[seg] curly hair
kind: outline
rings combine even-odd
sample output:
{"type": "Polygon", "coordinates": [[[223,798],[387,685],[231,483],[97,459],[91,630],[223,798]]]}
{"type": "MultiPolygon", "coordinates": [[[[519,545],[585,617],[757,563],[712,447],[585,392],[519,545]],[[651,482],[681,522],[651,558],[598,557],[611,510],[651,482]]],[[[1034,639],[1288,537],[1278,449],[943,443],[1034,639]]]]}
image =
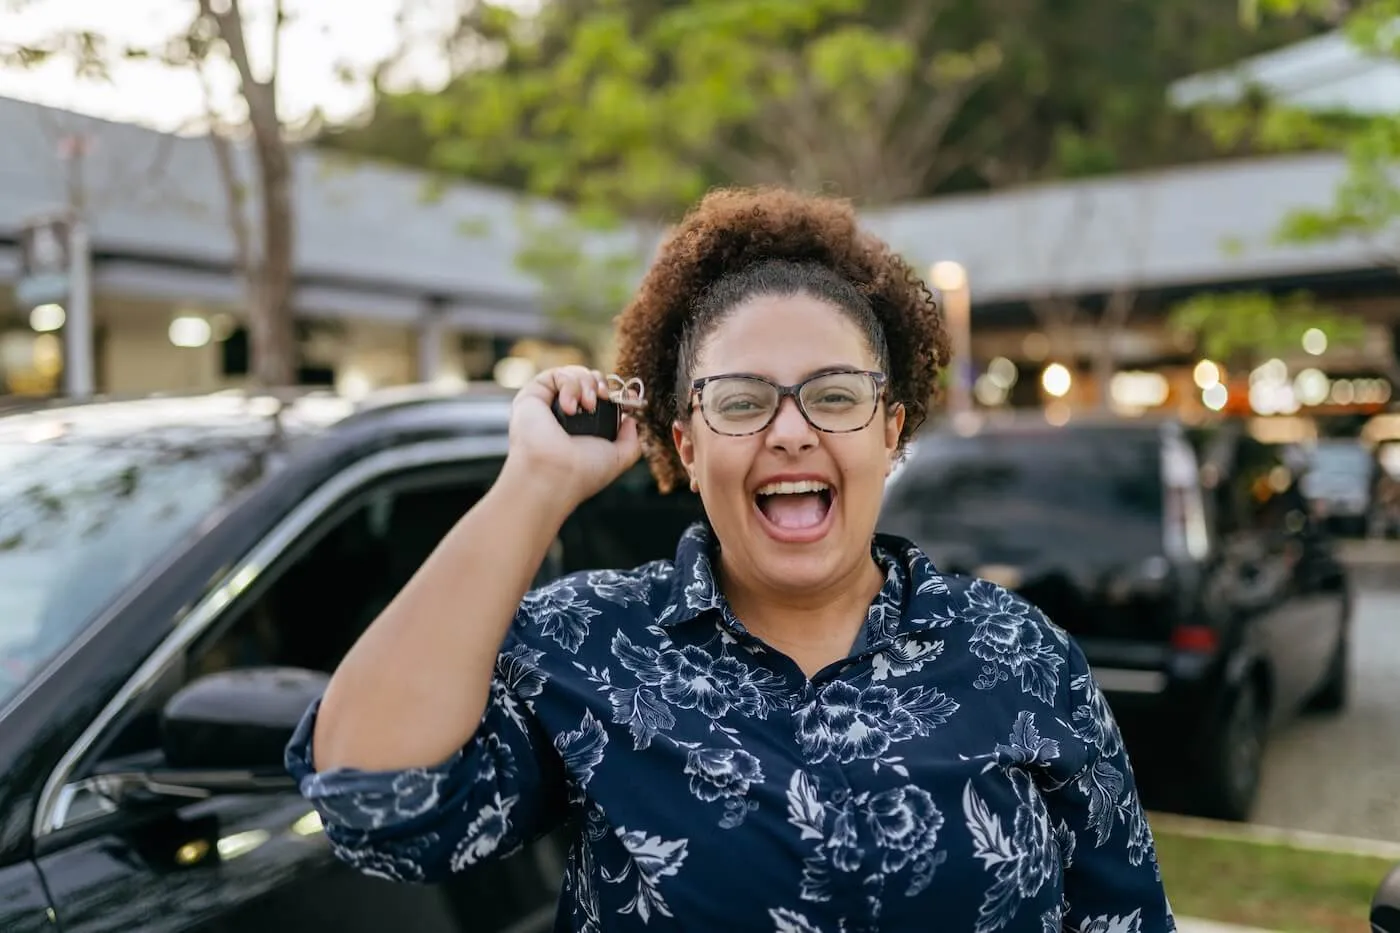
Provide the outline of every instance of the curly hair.
{"type": "Polygon", "coordinates": [[[909,265],[883,242],[859,228],[854,207],[845,199],[805,196],[784,188],[717,189],[702,199],[667,237],[634,297],[617,320],[617,372],[643,380],[648,403],[637,419],[649,466],[663,493],[685,483],[687,475],[671,440],[671,425],[689,403],[689,380],[699,349],[729,311],[747,299],[762,295],[811,294],[842,311],[865,332],[873,354],[888,376],[887,400],[904,405],[907,415],[899,440],[899,451],[927,417],[940,372],[949,360],[948,339],[941,313],[931,293],[909,265]]]}

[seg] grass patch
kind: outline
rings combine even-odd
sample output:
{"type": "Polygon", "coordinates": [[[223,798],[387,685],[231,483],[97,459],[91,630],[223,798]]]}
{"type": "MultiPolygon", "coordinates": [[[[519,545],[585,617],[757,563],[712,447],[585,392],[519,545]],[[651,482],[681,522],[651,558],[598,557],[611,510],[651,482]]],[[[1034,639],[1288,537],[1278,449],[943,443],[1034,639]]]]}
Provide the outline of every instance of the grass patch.
{"type": "Polygon", "coordinates": [[[1164,883],[1175,914],[1292,933],[1355,933],[1368,928],[1369,905],[1380,882],[1395,864],[1392,860],[1366,855],[1336,854],[1255,841],[1213,838],[1182,834],[1153,827],[1164,883]]]}

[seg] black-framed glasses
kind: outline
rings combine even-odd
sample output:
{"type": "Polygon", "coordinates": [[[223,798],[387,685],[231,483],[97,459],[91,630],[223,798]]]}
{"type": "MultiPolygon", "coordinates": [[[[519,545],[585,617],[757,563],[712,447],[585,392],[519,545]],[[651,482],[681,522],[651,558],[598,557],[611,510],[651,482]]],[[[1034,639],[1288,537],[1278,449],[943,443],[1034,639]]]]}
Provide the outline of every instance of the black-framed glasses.
{"type": "Polygon", "coordinates": [[[827,433],[847,433],[862,430],[874,419],[887,379],[885,373],[856,370],[841,370],[818,373],[794,385],[782,385],[760,376],[747,374],[722,374],[695,379],[692,383],[692,399],[696,401],[706,423],[714,433],[730,436],[750,435],[765,431],[776,417],[784,398],[792,397],[802,415],[814,429],[827,433]]]}

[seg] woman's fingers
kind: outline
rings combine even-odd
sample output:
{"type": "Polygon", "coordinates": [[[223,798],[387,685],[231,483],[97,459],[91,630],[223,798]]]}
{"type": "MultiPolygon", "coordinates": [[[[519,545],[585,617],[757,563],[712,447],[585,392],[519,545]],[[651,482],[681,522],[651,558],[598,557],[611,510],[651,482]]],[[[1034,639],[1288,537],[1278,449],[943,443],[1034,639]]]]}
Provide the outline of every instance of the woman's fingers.
{"type": "Polygon", "coordinates": [[[547,390],[548,394],[546,401],[552,402],[557,398],[561,408],[566,414],[573,415],[582,410],[593,412],[599,397],[606,398],[609,392],[606,380],[599,371],[576,365],[549,369],[536,376],[535,382],[547,390]]]}

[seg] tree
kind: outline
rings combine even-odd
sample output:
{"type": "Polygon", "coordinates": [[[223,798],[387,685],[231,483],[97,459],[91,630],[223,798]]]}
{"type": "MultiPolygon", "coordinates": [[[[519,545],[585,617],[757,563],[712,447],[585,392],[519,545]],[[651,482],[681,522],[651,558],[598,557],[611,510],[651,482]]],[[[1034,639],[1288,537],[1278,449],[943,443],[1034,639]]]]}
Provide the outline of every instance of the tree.
{"type": "MultiPolygon", "coordinates": [[[[1222,147],[1238,151],[1344,151],[1349,165],[1331,206],[1290,210],[1281,217],[1272,240],[1280,244],[1308,244],[1353,237],[1375,246],[1377,265],[1400,267],[1400,240],[1395,239],[1400,213],[1400,190],[1392,171],[1400,159],[1400,115],[1302,109],[1268,96],[1261,88],[1247,88],[1239,99],[1200,107],[1195,115],[1222,147]]],[[[1304,291],[1279,295],[1257,289],[1196,295],[1172,311],[1170,326],[1200,336],[1203,351],[1219,359],[1246,363],[1271,354],[1296,350],[1304,332],[1315,327],[1326,332],[1331,346],[1358,346],[1365,338],[1365,327],[1354,317],[1342,315],[1304,291]]],[[[1383,58],[1400,59],[1400,39],[1392,25],[1400,11],[1398,0],[1362,0],[1344,5],[1331,0],[1241,0],[1238,10],[1244,25],[1257,30],[1268,16],[1304,21],[1316,30],[1340,22],[1344,33],[1363,53],[1383,58]]],[[[1389,361],[1392,378],[1400,383],[1400,360],[1389,361]]]]}
{"type": "MultiPolygon", "coordinates": [[[[293,179],[291,159],[276,101],[281,31],[287,19],[282,0],[276,0],[273,21],[273,51],[270,71],[263,79],[253,75],[239,0],[198,0],[199,11],[189,35],[220,40],[238,73],[240,92],[248,111],[247,123],[256,157],[256,209],[258,237],[250,236],[244,194],[246,186],[240,183],[226,138],[211,126],[211,138],[219,164],[246,294],[252,377],[265,386],[295,385],[299,361],[294,324],[295,217],[292,197],[293,179]]],[[[191,42],[196,67],[203,67],[211,47],[191,42]]]]}
{"type": "MultiPolygon", "coordinates": [[[[470,68],[441,92],[383,95],[379,103],[381,155],[405,151],[381,130],[418,131],[425,164],[444,174],[508,181],[532,195],[567,201],[575,211],[563,220],[530,228],[517,263],[542,282],[544,303],[564,327],[595,344],[624,301],[655,242],[655,234],[713,184],[782,184],[849,195],[866,204],[886,204],[919,193],[931,174],[943,178],[956,167],[942,141],[960,110],[1001,60],[992,41],[949,47],[939,31],[965,2],[890,3],[883,22],[873,22],[861,0],[720,0],[673,5],[646,0],[553,0],[531,15],[490,3],[474,3],[458,35],[492,64],[470,68]],[[624,219],[642,228],[630,241],[598,246],[624,219]]],[[[364,152],[366,136],[353,130],[338,134],[337,146],[364,152]]]]}
{"type": "Polygon", "coordinates": [[[627,229],[605,217],[574,214],[552,219],[539,219],[522,210],[516,217],[523,244],[514,257],[516,266],[539,283],[541,308],[554,324],[591,354],[593,365],[604,369],[612,365],[612,319],[625,306],[635,286],[652,240],[646,225],[627,229]]]}
{"type": "Polygon", "coordinates": [[[270,387],[296,383],[298,358],[293,319],[295,221],[291,149],[277,100],[280,36],[288,18],[281,0],[273,0],[271,62],[265,74],[257,75],[250,55],[248,26],[239,0],[189,0],[190,24],[180,33],[142,47],[119,44],[90,32],[57,33],[38,43],[0,47],[0,64],[25,67],[59,57],[71,60],[80,76],[102,77],[117,60],[155,60],[172,67],[193,69],[207,81],[210,69],[222,64],[234,69],[246,116],[231,120],[217,113],[208,93],[207,132],[223,184],[237,273],[243,281],[251,352],[251,374],[255,382],[270,387]],[[248,140],[253,157],[253,178],[246,179],[235,145],[242,137],[248,140]]]}
{"type": "MultiPolygon", "coordinates": [[[[1207,137],[1166,107],[1166,82],[1306,32],[1306,27],[1277,23],[1247,34],[1216,0],[1065,0],[1051,5],[1027,0],[721,0],[703,3],[667,3],[660,0],[547,0],[538,14],[526,16],[490,2],[471,3],[454,47],[460,71],[441,93],[380,94],[371,118],[324,134],[318,145],[505,185],[574,203],[584,221],[540,231],[544,249],[527,246],[522,267],[547,272],[546,302],[561,278],[577,289],[581,276],[559,274],[559,244],[589,242],[621,216],[665,224],[709,186],[773,181],[853,196],[865,207],[955,191],[1015,185],[1038,179],[1110,172],[1201,157],[1210,151],[1207,137]]],[[[597,293],[630,288],[646,257],[644,248],[593,265],[597,293]]]]}
{"type": "MultiPolygon", "coordinates": [[[[381,96],[376,126],[337,134],[336,146],[401,157],[415,127],[424,162],[439,172],[508,182],[531,194],[566,201],[576,209],[565,221],[534,230],[517,262],[542,282],[546,307],[574,334],[599,337],[630,292],[659,231],[714,184],[780,184],[850,196],[865,205],[893,204],[937,184],[964,165],[965,155],[945,145],[946,135],[974,93],[1000,65],[1001,53],[994,40],[965,41],[966,0],[864,4],[859,0],[718,0],[674,5],[650,0],[554,0],[529,16],[489,3],[476,3],[459,36],[492,50],[490,66],[468,69],[442,92],[381,96]],[[597,243],[624,218],[643,229],[630,243],[599,253],[597,243]]],[[[995,0],[995,8],[1026,6],[1025,0],[995,0]]]]}
{"type": "Polygon", "coordinates": [[[1322,329],[1331,346],[1356,346],[1365,338],[1365,326],[1353,317],[1338,313],[1307,292],[1300,291],[1279,295],[1260,290],[1201,292],[1173,308],[1167,322],[1170,329],[1190,336],[1204,355],[1234,370],[1249,370],[1268,357],[1295,353],[1303,344],[1303,335],[1312,328],[1322,329]]]}
{"type": "MultiPolygon", "coordinates": [[[[874,0],[860,6],[859,18],[841,13],[855,5],[823,2],[795,13],[811,19],[785,32],[765,25],[747,42],[746,17],[793,15],[782,3],[723,2],[698,11],[703,24],[728,16],[737,51],[800,64],[821,58],[821,50],[803,48],[814,36],[840,46],[830,32],[853,23],[899,52],[894,65],[909,69],[908,52],[944,72],[965,70],[969,54],[989,66],[958,101],[945,82],[913,82],[879,98],[880,107],[900,106],[900,118],[913,131],[909,114],[942,121],[950,101],[957,109],[939,133],[931,167],[915,196],[1011,185],[1032,180],[1118,172],[1214,156],[1210,138],[1167,104],[1166,87],[1170,81],[1315,32],[1317,27],[1300,21],[1269,21],[1254,32],[1240,30],[1234,10],[1213,0],[1062,0],[1054,4],[1009,0],[936,0],[874,0]]],[[[461,78],[449,85],[444,98],[451,138],[460,149],[493,143],[491,158],[448,159],[437,164],[465,165],[471,176],[524,188],[531,173],[519,153],[543,139],[532,126],[504,136],[493,128],[483,136],[458,108],[464,95],[498,101],[494,87],[476,83],[482,70],[504,81],[556,71],[591,82],[612,74],[613,62],[603,60],[600,70],[567,65],[604,15],[625,20],[628,44],[696,15],[654,0],[546,0],[545,15],[525,19],[478,4],[465,19],[456,60],[463,62],[461,78]],[[512,41],[525,29],[527,41],[512,41]]],[[[425,102],[386,93],[367,122],[333,129],[319,144],[420,166],[429,164],[445,127],[419,119],[429,109],[425,102]]],[[[768,119],[784,112],[775,102],[759,107],[741,99],[729,115],[736,132],[724,141],[747,155],[764,153],[765,139],[784,124],[768,119]]],[[[749,91],[742,67],[715,74],[695,74],[702,101],[727,90],[749,91]]],[[[859,106],[854,133],[841,128],[822,142],[826,150],[847,136],[870,142],[877,114],[859,106]]],[[[673,49],[646,47],[644,57],[672,87],[686,75],[669,68],[673,49]]],[[[705,183],[737,181],[723,160],[701,166],[705,183]]],[[[659,116],[663,132],[674,132],[685,109],[659,116]]],[[[518,95],[511,91],[504,111],[519,116],[518,95]]],[[[577,109],[572,86],[558,106],[577,109]]],[[[624,85],[653,78],[622,72],[624,85]]],[[[777,167],[786,177],[789,163],[781,160],[777,167]]],[[[682,34],[683,44],[704,32],[682,34]]]]}
{"type": "MultiPolygon", "coordinates": [[[[1359,238],[1376,246],[1388,265],[1400,265],[1400,241],[1397,237],[1397,222],[1400,218],[1400,185],[1393,170],[1400,161],[1400,112],[1309,113],[1281,102],[1270,102],[1265,115],[1276,126],[1279,145],[1287,144],[1289,135],[1347,153],[1348,171],[1331,206],[1321,210],[1297,210],[1287,215],[1279,231],[1280,240],[1298,243],[1318,242],[1347,237],[1359,238]]],[[[1242,0],[1242,12],[1248,23],[1263,13],[1289,16],[1312,15],[1334,21],[1338,10],[1347,10],[1340,18],[1341,31],[1362,54],[1380,59],[1400,60],[1400,34],[1395,27],[1400,17],[1400,3],[1395,0],[1361,0],[1347,4],[1317,0],[1242,0]]]]}
{"type": "Polygon", "coordinates": [[[728,0],[670,5],[591,0],[547,3],[538,14],[524,15],[481,3],[470,28],[496,45],[502,65],[469,72],[442,93],[409,95],[394,102],[420,115],[433,143],[428,159],[435,167],[482,177],[514,169],[529,192],[652,219],[669,219],[717,180],[740,184],[778,183],[837,192],[868,204],[885,204],[916,195],[930,176],[954,171],[941,141],[966,101],[1000,64],[1000,51],[992,41],[948,47],[935,27],[960,4],[946,0],[901,5],[885,25],[869,24],[861,0],[728,0]]]}
{"type": "MultiPolygon", "coordinates": [[[[1111,406],[1110,385],[1119,363],[1119,344],[1138,306],[1139,278],[1146,256],[1153,209],[1151,190],[1147,184],[1136,183],[1135,194],[1124,211],[1107,214],[1103,190],[1083,184],[1069,187],[1066,193],[1071,202],[1062,224],[1049,225],[1036,209],[1045,199],[1025,198],[1015,225],[1025,241],[1019,247],[1007,243],[1009,258],[1018,253],[1037,268],[1046,271],[1046,285],[1025,299],[1046,338],[1050,355],[1068,364],[1079,354],[1080,335],[1088,331],[1093,372],[1099,392],[1097,402],[1100,409],[1111,406]],[[1071,269],[1083,262],[1087,228],[1094,222],[1110,224],[1127,274],[1098,298],[1088,301],[1078,288],[1058,288],[1049,277],[1059,270],[1071,269]]],[[[1120,258],[1101,256],[1097,259],[1120,258]]]]}

